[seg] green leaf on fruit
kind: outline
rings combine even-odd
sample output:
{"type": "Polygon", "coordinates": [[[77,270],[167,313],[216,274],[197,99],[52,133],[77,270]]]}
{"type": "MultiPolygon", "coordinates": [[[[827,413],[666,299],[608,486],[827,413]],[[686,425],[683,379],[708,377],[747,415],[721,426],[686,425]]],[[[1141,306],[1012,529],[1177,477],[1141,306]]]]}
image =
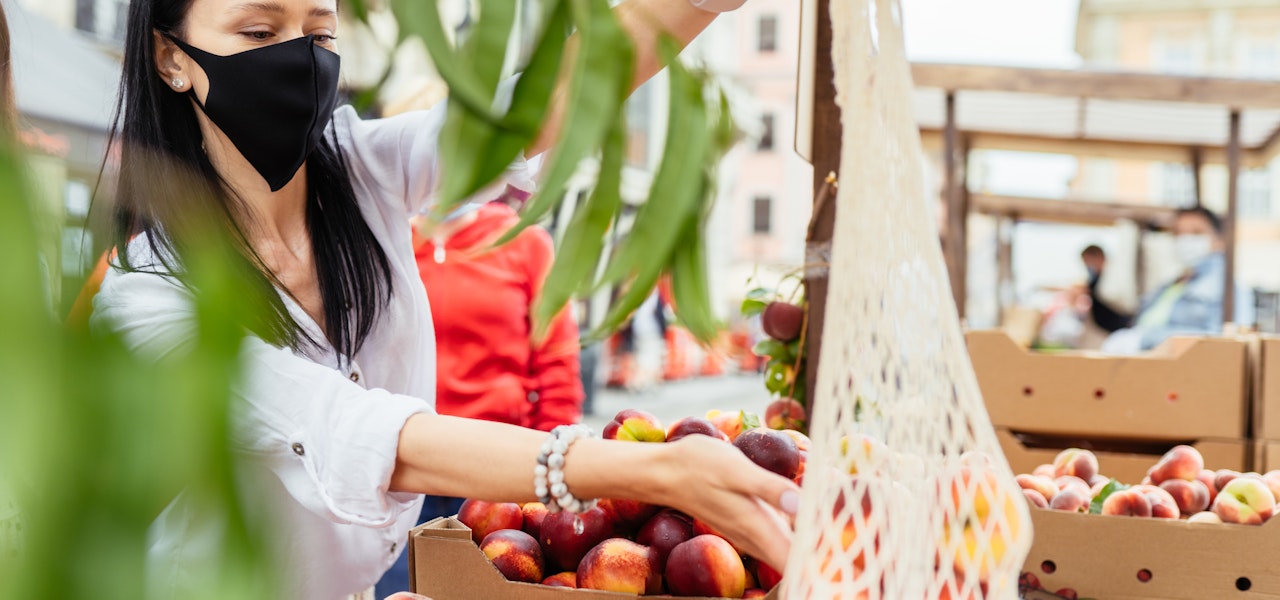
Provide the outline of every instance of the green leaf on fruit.
{"type": "Polygon", "coordinates": [[[755,344],[752,350],[757,356],[779,359],[789,362],[788,357],[789,354],[787,344],[771,339],[766,339],[755,344]]]}
{"type": "Polygon", "coordinates": [[[1089,514],[1101,514],[1103,504],[1108,497],[1113,493],[1129,489],[1131,486],[1122,483],[1115,479],[1111,479],[1100,491],[1091,502],[1090,507],[1089,514]]]}
{"type": "Polygon", "coordinates": [[[744,411],[740,411],[740,418],[742,425],[743,431],[759,428],[762,426],[760,419],[757,415],[744,411]]]}
{"type": "Polygon", "coordinates": [[[750,317],[762,314],[768,304],[767,302],[749,297],[743,301],[740,312],[744,317],[750,317]]]}
{"type": "Polygon", "coordinates": [[[789,380],[787,374],[788,366],[784,363],[778,362],[774,362],[766,369],[765,376],[765,386],[767,390],[776,395],[780,395],[789,390],[791,382],[789,380]]]}

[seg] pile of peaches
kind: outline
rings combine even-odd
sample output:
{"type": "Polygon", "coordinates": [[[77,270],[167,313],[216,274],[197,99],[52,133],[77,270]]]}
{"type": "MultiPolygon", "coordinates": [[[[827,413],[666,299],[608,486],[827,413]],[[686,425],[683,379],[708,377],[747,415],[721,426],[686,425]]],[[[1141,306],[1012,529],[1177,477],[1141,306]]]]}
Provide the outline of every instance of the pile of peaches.
{"type": "MultiPolygon", "coordinates": [[[[763,598],[782,576],[765,563],[743,555],[708,525],[673,509],[629,500],[601,499],[597,507],[577,516],[567,512],[550,515],[543,503],[513,504],[466,500],[456,518],[471,529],[473,539],[492,563],[508,580],[552,586],[619,592],[641,595],[663,594],[725,598],[763,598]]],[[[802,432],[784,428],[792,424],[787,416],[795,407],[784,405],[766,411],[765,428],[753,414],[712,412],[705,418],[684,418],[666,429],[654,415],[640,410],[623,410],[603,429],[605,439],[658,443],[674,441],[689,435],[706,435],[732,444],[758,465],[798,482],[802,477],[810,440],[802,432]]]]}
{"type": "Polygon", "coordinates": [[[1193,447],[1179,445],[1167,452],[1149,471],[1140,484],[1130,486],[1100,475],[1097,457],[1089,450],[1067,449],[1058,454],[1052,464],[1039,465],[1031,474],[1019,474],[1016,478],[1028,501],[1036,507],[1071,512],[1187,520],[1191,522],[1224,523],[1260,525],[1272,517],[1280,500],[1280,469],[1264,473],[1242,473],[1228,469],[1206,470],[1202,455],[1193,447]]]}

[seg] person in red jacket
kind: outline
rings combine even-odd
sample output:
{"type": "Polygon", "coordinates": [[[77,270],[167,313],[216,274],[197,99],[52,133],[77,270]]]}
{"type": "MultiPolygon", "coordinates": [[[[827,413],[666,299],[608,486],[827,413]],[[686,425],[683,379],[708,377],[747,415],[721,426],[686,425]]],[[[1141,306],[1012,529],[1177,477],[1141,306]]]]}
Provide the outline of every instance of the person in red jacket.
{"type": "MultiPolygon", "coordinates": [[[[529,227],[503,246],[492,246],[520,220],[504,197],[490,203],[465,205],[437,225],[420,218],[413,224],[413,241],[419,272],[427,292],[436,335],[437,370],[436,409],[440,414],[508,423],[546,431],[563,424],[577,423],[581,419],[584,393],[579,374],[579,332],[573,315],[567,308],[554,320],[544,341],[533,343],[531,308],[554,258],[552,237],[543,228],[529,227]]],[[[408,563],[403,555],[377,585],[377,597],[408,588],[408,563]]],[[[463,499],[427,495],[419,522],[457,513],[463,499]]]]}
{"type": "Polygon", "coordinates": [[[559,425],[577,423],[581,418],[584,393],[579,375],[579,335],[573,315],[566,309],[553,321],[545,340],[533,342],[531,309],[553,260],[553,246],[549,234],[541,228],[529,227],[510,242],[495,248],[492,244],[519,222],[516,212],[502,202],[466,206],[440,225],[415,225],[415,251],[420,274],[427,291],[437,338],[437,409],[441,414],[508,423],[548,431],[559,425]]]}

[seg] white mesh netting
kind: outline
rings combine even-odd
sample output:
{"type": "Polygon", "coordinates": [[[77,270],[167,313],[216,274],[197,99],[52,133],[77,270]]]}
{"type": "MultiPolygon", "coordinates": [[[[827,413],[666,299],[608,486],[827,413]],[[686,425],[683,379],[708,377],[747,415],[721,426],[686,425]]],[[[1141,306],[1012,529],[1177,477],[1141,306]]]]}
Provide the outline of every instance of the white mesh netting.
{"type": "Polygon", "coordinates": [[[970,365],[950,288],[923,174],[923,155],[912,111],[910,74],[903,47],[899,2],[892,0],[850,0],[831,3],[837,94],[843,117],[843,147],[826,316],[811,432],[813,439],[794,544],[783,583],[785,599],[951,600],[1017,597],[1017,576],[1031,544],[1028,507],[999,448],[970,365]]]}

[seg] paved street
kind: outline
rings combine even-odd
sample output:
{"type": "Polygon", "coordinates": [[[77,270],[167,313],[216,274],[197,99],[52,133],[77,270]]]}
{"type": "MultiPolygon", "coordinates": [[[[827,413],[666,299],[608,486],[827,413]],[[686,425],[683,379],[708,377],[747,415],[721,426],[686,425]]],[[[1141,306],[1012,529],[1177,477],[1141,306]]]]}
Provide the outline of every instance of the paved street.
{"type": "Polygon", "coordinates": [[[624,390],[602,389],[597,393],[593,415],[585,417],[584,422],[600,432],[618,411],[629,408],[642,409],[654,413],[665,425],[685,416],[702,416],[710,409],[731,410],[743,410],[761,415],[771,399],[764,387],[763,374],[743,374],[701,378],[664,383],[651,390],[633,393],[624,390]]]}

